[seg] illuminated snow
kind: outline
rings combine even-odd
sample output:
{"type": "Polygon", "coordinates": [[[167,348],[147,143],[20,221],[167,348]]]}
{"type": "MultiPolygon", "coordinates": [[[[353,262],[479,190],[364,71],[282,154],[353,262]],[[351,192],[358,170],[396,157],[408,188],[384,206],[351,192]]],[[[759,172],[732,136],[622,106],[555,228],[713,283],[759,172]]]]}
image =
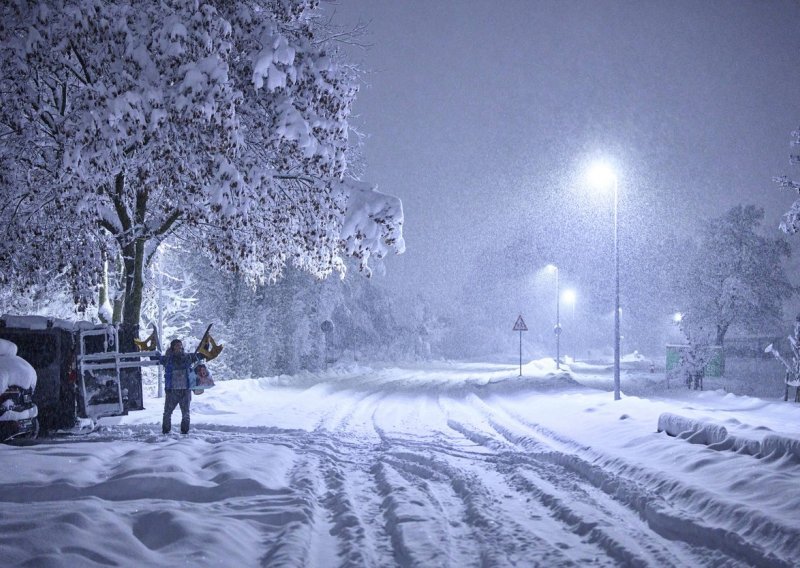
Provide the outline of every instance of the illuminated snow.
{"type": "Polygon", "coordinates": [[[216,388],[192,399],[192,433],[160,435],[162,400],[146,398],[146,410],[103,421],[102,427],[89,435],[49,440],[31,447],[0,447],[2,531],[15,537],[0,544],[2,555],[10,564],[231,565],[375,566],[380,565],[645,565],[650,566],[791,565],[799,554],[800,456],[789,443],[777,448],[769,439],[800,440],[800,405],[712,391],[669,390],[648,371],[649,362],[626,356],[622,393],[649,390],[650,397],[625,396],[616,403],[609,392],[581,386],[609,380],[608,366],[574,364],[574,370],[557,371],[552,360],[531,361],[522,366],[493,363],[437,363],[404,368],[340,367],[324,373],[217,382],[216,388]],[[702,440],[691,429],[715,432],[719,436],[702,440]],[[673,435],[658,431],[662,421],[673,435]]]}

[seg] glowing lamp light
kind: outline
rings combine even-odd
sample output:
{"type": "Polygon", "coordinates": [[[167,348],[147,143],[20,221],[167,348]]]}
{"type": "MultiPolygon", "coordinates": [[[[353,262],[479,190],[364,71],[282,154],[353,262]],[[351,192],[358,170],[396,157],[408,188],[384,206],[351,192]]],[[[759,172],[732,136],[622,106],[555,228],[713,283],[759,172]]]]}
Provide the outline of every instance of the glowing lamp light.
{"type": "Polygon", "coordinates": [[[613,169],[607,164],[603,162],[597,162],[590,167],[587,174],[588,180],[592,187],[602,189],[612,187],[616,179],[616,175],[613,169]]]}

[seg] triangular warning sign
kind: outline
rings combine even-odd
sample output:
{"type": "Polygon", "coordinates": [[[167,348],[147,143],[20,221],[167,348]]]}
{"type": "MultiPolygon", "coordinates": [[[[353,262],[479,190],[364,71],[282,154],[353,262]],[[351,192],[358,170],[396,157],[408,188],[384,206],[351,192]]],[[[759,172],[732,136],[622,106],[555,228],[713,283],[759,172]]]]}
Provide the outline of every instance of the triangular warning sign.
{"type": "Polygon", "coordinates": [[[528,331],[528,329],[521,315],[519,315],[514,325],[513,330],[514,331],[528,331]]]}

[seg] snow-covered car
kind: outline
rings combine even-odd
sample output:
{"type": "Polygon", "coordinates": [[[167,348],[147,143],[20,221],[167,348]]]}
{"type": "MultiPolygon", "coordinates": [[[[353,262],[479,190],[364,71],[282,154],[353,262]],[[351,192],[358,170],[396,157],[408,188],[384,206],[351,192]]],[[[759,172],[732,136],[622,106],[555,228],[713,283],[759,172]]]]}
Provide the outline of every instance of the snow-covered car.
{"type": "Polygon", "coordinates": [[[8,340],[0,339],[0,441],[4,442],[18,438],[36,438],[39,429],[37,405],[33,401],[33,396],[37,380],[37,376],[33,367],[26,361],[17,355],[17,346],[8,340]]]}

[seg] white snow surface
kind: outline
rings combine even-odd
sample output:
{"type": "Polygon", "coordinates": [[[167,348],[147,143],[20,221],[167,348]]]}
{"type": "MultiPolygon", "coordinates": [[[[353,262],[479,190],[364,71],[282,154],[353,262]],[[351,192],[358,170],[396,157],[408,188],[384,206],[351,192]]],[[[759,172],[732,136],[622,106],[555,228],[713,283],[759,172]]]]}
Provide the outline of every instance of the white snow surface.
{"type": "Polygon", "coordinates": [[[17,351],[17,347],[14,343],[4,339],[0,339],[0,393],[5,392],[12,384],[26,389],[36,386],[37,377],[34,368],[26,361],[22,358],[16,355],[17,351]]]}
{"type": "Polygon", "coordinates": [[[0,446],[0,554],[5,565],[58,566],[256,566],[796,566],[800,553],[800,404],[664,386],[645,370],[623,374],[623,393],[648,391],[648,397],[626,396],[615,402],[610,391],[583,386],[608,380],[608,366],[576,364],[559,372],[547,359],[520,367],[509,364],[445,362],[403,367],[340,366],[325,373],[224,381],[192,401],[192,431],[186,436],[159,433],[163,400],[147,397],[144,410],[101,422],[101,427],[88,435],[45,439],[31,446],[0,446]]]}
{"type": "Polygon", "coordinates": [[[17,352],[17,346],[13,342],[0,338],[0,357],[9,357],[16,356],[17,352]]]}

